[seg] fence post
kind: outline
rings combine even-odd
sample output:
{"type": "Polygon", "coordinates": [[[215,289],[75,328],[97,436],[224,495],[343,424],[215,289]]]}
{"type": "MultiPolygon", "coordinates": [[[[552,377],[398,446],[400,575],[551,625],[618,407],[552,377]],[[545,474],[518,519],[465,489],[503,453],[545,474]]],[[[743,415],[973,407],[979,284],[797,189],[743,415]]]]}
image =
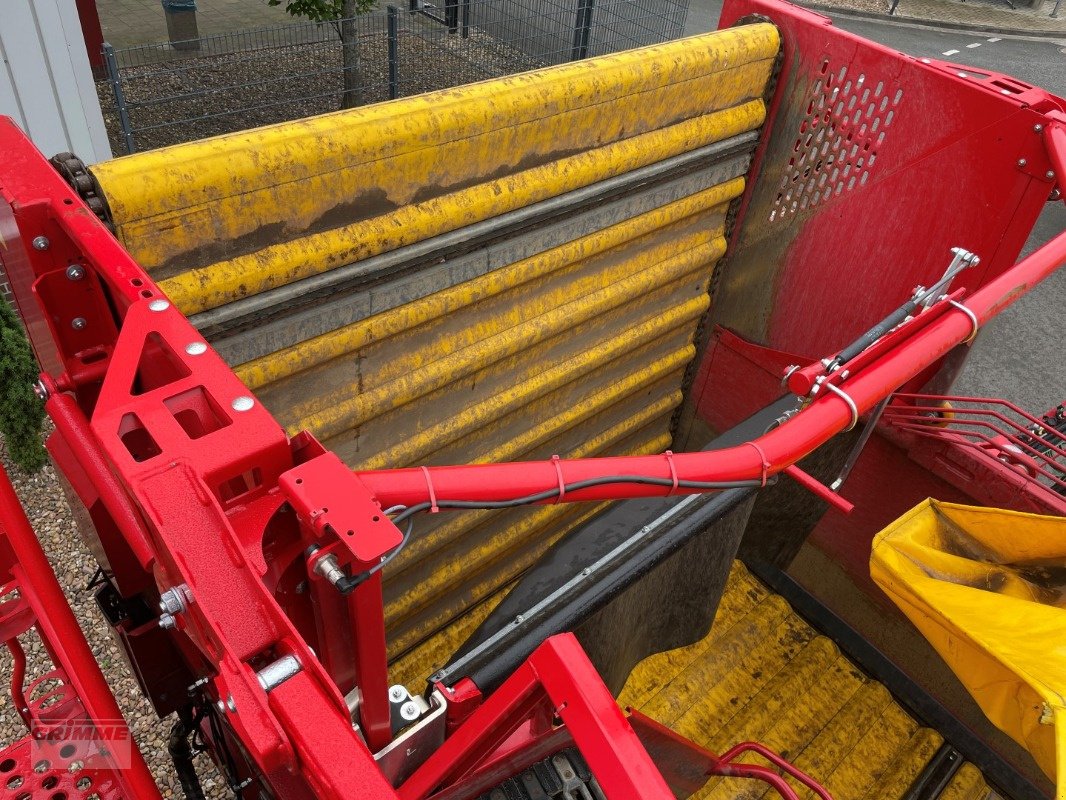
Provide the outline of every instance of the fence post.
{"type": "Polygon", "coordinates": [[[579,60],[587,57],[589,48],[594,0],[577,0],[577,8],[574,31],[571,60],[579,60]]]}
{"type": "Polygon", "coordinates": [[[399,16],[398,9],[390,4],[387,8],[388,63],[389,99],[397,99],[399,92],[399,65],[398,42],[398,28],[399,16]]]}
{"type": "Polygon", "coordinates": [[[461,12],[462,38],[468,38],[470,30],[470,16],[471,4],[470,0],[461,0],[461,12]]]}
{"type": "Polygon", "coordinates": [[[132,154],[136,150],[134,142],[133,133],[121,84],[121,80],[113,47],[105,41],[102,47],[109,82],[114,95],[121,128],[126,147],[127,153],[132,154]]]}

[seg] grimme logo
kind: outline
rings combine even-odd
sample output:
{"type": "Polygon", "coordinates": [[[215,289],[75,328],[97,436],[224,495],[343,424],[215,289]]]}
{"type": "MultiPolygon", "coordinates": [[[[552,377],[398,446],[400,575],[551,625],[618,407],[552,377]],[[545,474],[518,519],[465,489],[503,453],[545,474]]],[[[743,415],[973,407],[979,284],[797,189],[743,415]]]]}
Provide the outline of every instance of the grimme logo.
{"type": "Polygon", "coordinates": [[[78,761],[82,767],[109,767],[113,769],[127,769],[131,767],[133,748],[132,737],[125,720],[101,721],[95,724],[87,720],[70,720],[44,724],[36,723],[31,728],[31,764],[46,760],[54,768],[66,768],[78,761]]]}

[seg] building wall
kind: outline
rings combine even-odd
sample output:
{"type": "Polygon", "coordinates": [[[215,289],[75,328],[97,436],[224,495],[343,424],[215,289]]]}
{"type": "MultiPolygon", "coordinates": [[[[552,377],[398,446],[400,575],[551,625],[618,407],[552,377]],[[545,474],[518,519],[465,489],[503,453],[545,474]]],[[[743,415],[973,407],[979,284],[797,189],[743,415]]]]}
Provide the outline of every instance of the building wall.
{"type": "Polygon", "coordinates": [[[88,164],[112,157],[94,85],[76,7],[75,0],[2,0],[0,19],[0,114],[11,116],[47,157],[65,151],[74,152],[88,164]]]}

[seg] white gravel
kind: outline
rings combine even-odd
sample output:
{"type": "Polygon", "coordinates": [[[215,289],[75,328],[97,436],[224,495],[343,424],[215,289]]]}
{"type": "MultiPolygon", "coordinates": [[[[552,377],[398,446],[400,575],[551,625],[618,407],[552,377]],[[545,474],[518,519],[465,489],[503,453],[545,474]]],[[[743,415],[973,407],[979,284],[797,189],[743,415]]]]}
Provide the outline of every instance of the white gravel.
{"type": "MultiPolygon", "coordinates": [[[[98,566],[82,541],[53,466],[49,464],[35,475],[26,475],[11,464],[4,449],[0,456],[71,606],[158,785],[164,798],[184,798],[165,747],[172,719],[159,720],[143,695],[91,594],[84,590],[98,566]]],[[[10,684],[12,664],[5,648],[0,659],[3,703],[0,707],[0,743],[8,744],[26,735],[25,727],[14,709],[6,689],[10,684]]],[[[53,667],[35,630],[19,637],[28,656],[27,684],[53,667]]],[[[219,799],[233,797],[208,756],[201,754],[197,759],[197,768],[206,797],[219,799]]]]}

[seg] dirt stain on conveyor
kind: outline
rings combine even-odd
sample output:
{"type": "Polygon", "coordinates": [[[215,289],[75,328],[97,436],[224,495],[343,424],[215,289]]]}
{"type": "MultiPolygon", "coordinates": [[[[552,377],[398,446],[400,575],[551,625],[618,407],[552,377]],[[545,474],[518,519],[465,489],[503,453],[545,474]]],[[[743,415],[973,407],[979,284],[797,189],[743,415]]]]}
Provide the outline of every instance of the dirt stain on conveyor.
{"type": "MultiPolygon", "coordinates": [[[[311,236],[389,214],[401,208],[401,204],[391,200],[384,189],[375,188],[361,191],[351,199],[339,202],[324,212],[304,228],[296,229],[282,221],[265,223],[248,233],[227,239],[204,242],[190,249],[172,256],[151,272],[155,281],[162,281],[192,270],[240,257],[303,237],[311,236]]],[[[418,188],[406,205],[414,205],[465,189],[503,179],[537,167],[584,152],[586,148],[569,148],[540,153],[528,153],[516,162],[505,164],[491,171],[447,184],[427,184],[418,188]]]]}

